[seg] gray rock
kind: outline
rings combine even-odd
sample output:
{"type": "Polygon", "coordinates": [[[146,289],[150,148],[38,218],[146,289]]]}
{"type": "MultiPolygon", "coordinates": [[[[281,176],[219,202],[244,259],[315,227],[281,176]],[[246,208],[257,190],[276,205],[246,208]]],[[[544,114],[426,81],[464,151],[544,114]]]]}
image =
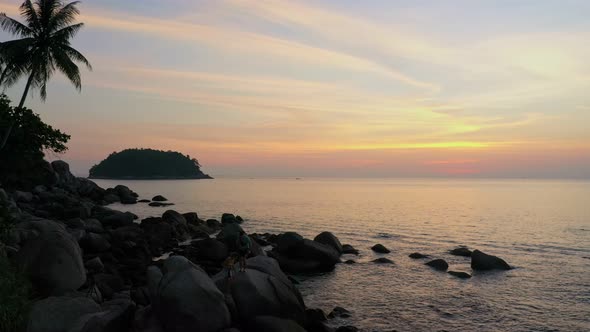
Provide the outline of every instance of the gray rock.
{"type": "Polygon", "coordinates": [[[231,282],[227,279],[226,273],[221,272],[214,277],[216,284],[226,295],[228,303],[232,304],[233,310],[237,315],[236,319],[241,322],[248,322],[252,317],[264,315],[291,319],[303,325],[305,318],[305,307],[301,295],[289,279],[281,270],[274,259],[262,256],[248,259],[246,272],[236,274],[231,282]]]}
{"type": "Polygon", "coordinates": [[[337,306],[328,314],[328,318],[335,318],[337,317],[342,318],[346,318],[351,317],[351,312],[346,309],[342,307],[338,306],[337,306]]]}
{"type": "Polygon", "coordinates": [[[498,257],[491,255],[486,254],[478,250],[474,250],[471,256],[471,268],[474,270],[491,270],[495,269],[504,270],[509,270],[512,268],[504,260],[498,257]]]}
{"type": "Polygon", "coordinates": [[[305,332],[307,331],[296,322],[292,320],[271,316],[257,316],[250,320],[246,324],[246,331],[249,332],[305,332]]]}
{"type": "Polygon", "coordinates": [[[221,261],[225,260],[229,256],[229,251],[226,245],[220,241],[213,239],[205,239],[201,240],[191,241],[191,246],[195,248],[196,250],[194,257],[198,260],[202,260],[221,261]]]}
{"type": "Polygon", "coordinates": [[[58,178],[58,184],[65,185],[71,184],[76,182],[76,177],[71,174],[69,166],[65,161],[60,160],[56,160],[56,161],[51,162],[51,166],[55,173],[57,174],[58,178]]]}
{"type": "Polygon", "coordinates": [[[202,222],[199,218],[197,213],[195,212],[190,212],[182,214],[188,224],[197,225],[197,226],[202,224],[202,222]]]}
{"type": "Polygon", "coordinates": [[[84,251],[86,253],[98,253],[106,251],[110,249],[111,245],[109,241],[103,236],[99,234],[88,232],[85,236],[81,238],[79,242],[80,246],[84,251]]]}
{"type": "Polygon", "coordinates": [[[187,222],[183,215],[173,210],[168,210],[163,213],[162,218],[164,221],[173,224],[181,224],[186,226],[187,222]]]}
{"type": "Polygon", "coordinates": [[[441,259],[436,259],[425,263],[425,264],[437,270],[444,271],[446,271],[448,268],[448,264],[445,260],[441,259]]]}
{"type": "Polygon", "coordinates": [[[120,202],[121,200],[119,196],[115,193],[112,192],[105,195],[104,195],[103,199],[107,204],[111,204],[116,202],[120,202]]]}
{"type": "Polygon", "coordinates": [[[86,277],[80,248],[77,242],[67,233],[63,227],[52,221],[46,220],[32,221],[25,225],[19,223],[19,227],[26,227],[37,232],[38,236],[28,239],[20,244],[21,248],[14,257],[16,264],[29,275],[34,285],[42,294],[51,295],[60,295],[72,290],[76,290],[86,281],[86,277]]]}
{"type": "Polygon", "coordinates": [[[298,246],[303,242],[304,238],[297,233],[293,232],[287,232],[280,235],[277,239],[277,250],[282,253],[287,253],[298,246]]]}
{"type": "Polygon", "coordinates": [[[87,261],[84,264],[88,271],[92,273],[97,273],[102,271],[104,267],[104,266],[100,257],[94,257],[94,258],[87,261]]]}
{"type": "Polygon", "coordinates": [[[104,229],[102,225],[99,220],[95,219],[88,219],[84,220],[84,228],[87,232],[98,233],[104,233],[104,229]]]}
{"type": "Polygon", "coordinates": [[[132,225],[134,224],[134,215],[129,212],[125,212],[115,211],[114,213],[105,217],[101,219],[103,226],[108,226],[114,228],[122,227],[132,225]]]}
{"type": "Polygon", "coordinates": [[[375,244],[371,249],[376,252],[379,253],[390,253],[391,251],[381,244],[375,244]]]}
{"type": "MultiPolygon", "coordinates": [[[[131,329],[135,309],[135,305],[129,298],[118,298],[105,302],[101,305],[100,311],[86,316],[81,320],[79,322],[78,326],[80,327],[79,331],[84,332],[127,332],[131,329]]],[[[73,329],[74,332],[77,329],[73,329]]]]}
{"type": "Polygon", "coordinates": [[[18,190],[14,192],[14,199],[18,202],[27,202],[27,203],[32,201],[34,196],[33,197],[33,193],[29,192],[19,191],[18,190]]]}
{"type": "Polygon", "coordinates": [[[91,299],[83,296],[73,297],[67,297],[51,297],[35,302],[31,309],[28,323],[27,332],[71,332],[80,331],[80,325],[84,324],[85,320],[89,315],[100,312],[100,306],[91,299]]]}
{"type": "MultiPolygon", "coordinates": [[[[282,269],[290,273],[307,273],[324,272],[332,270],[336,264],[340,262],[340,255],[336,250],[329,246],[313,241],[304,238],[301,242],[292,241],[287,245],[288,249],[283,252],[279,250],[272,250],[269,254],[278,261],[282,269]]],[[[285,248],[285,241],[279,245],[285,248]]],[[[282,242],[281,237],[278,242],[282,242]]],[[[297,239],[295,236],[293,240],[297,239]]]]}
{"type": "Polygon", "coordinates": [[[227,327],[231,324],[230,315],[223,294],[204,271],[190,262],[183,256],[172,256],[165,261],[163,268],[165,272],[158,281],[159,273],[152,268],[148,269],[148,284],[153,310],[166,331],[180,332],[191,331],[213,332],[227,327]]]}
{"type": "Polygon", "coordinates": [[[331,247],[336,250],[339,254],[343,254],[343,247],[339,240],[333,233],[329,232],[322,232],[315,237],[314,240],[315,241],[331,247]]]}

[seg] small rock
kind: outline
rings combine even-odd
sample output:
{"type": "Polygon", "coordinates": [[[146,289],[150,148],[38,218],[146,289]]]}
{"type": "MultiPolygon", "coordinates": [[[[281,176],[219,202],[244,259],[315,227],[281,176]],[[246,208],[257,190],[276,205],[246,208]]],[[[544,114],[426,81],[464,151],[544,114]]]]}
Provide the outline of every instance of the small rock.
{"type": "Polygon", "coordinates": [[[163,207],[170,206],[174,205],[174,203],[170,203],[156,202],[152,202],[148,204],[149,206],[156,207],[163,207]]]}
{"type": "Polygon", "coordinates": [[[491,255],[486,254],[478,250],[474,250],[471,256],[471,268],[474,270],[494,270],[492,269],[508,270],[512,268],[502,259],[498,257],[491,255]]]}
{"type": "Polygon", "coordinates": [[[430,256],[426,255],[416,252],[409,254],[410,259],[411,258],[416,259],[420,259],[429,257],[430,256]]]}
{"type": "Polygon", "coordinates": [[[357,255],[359,254],[359,250],[355,249],[352,245],[348,244],[344,244],[343,246],[342,244],[342,254],[352,254],[357,255]]]}
{"type": "Polygon", "coordinates": [[[91,233],[87,233],[80,239],[79,243],[80,247],[84,250],[85,253],[98,253],[103,252],[111,248],[111,244],[106,238],[99,234],[91,233]]]}
{"type": "Polygon", "coordinates": [[[159,202],[163,202],[168,200],[167,198],[161,195],[157,195],[152,198],[152,201],[159,202]]]}
{"type": "Polygon", "coordinates": [[[384,257],[380,257],[372,261],[372,262],[380,264],[391,264],[395,263],[393,261],[389,259],[384,257]]]}
{"type": "Polygon", "coordinates": [[[375,244],[371,249],[376,252],[379,253],[390,253],[391,251],[381,244],[375,244]]]}
{"type": "Polygon", "coordinates": [[[444,271],[446,271],[448,268],[448,264],[445,260],[441,259],[436,259],[425,263],[425,264],[437,270],[444,271]]]}
{"type": "Polygon", "coordinates": [[[335,332],[358,332],[359,330],[359,329],[353,326],[341,326],[337,328],[335,332]]]}
{"type": "Polygon", "coordinates": [[[350,264],[348,265],[355,264],[356,264],[356,261],[352,260],[347,260],[343,263],[346,264],[350,264]]]}
{"type": "Polygon", "coordinates": [[[454,249],[449,251],[449,252],[451,255],[467,257],[471,257],[472,253],[472,251],[465,247],[459,247],[454,249]]]}
{"type": "Polygon", "coordinates": [[[15,191],[14,196],[15,201],[20,202],[31,202],[33,199],[33,193],[29,192],[17,191],[15,191]]]}
{"type": "Polygon", "coordinates": [[[341,255],[343,251],[343,247],[339,240],[333,233],[329,232],[322,232],[315,237],[314,240],[315,241],[329,246],[336,250],[341,255]]]}
{"type": "Polygon", "coordinates": [[[136,202],[140,203],[150,203],[151,201],[147,199],[141,199],[136,202]]]}
{"type": "Polygon", "coordinates": [[[90,273],[97,273],[102,271],[104,267],[104,266],[99,256],[94,258],[89,260],[84,263],[85,266],[90,273]]]}
{"type": "Polygon", "coordinates": [[[472,276],[469,274],[465,272],[452,271],[448,271],[448,273],[456,277],[463,279],[471,278],[472,276]]]}
{"type": "Polygon", "coordinates": [[[239,223],[243,223],[244,221],[244,219],[239,215],[238,215],[235,217],[237,222],[239,223]]]}
{"type": "Polygon", "coordinates": [[[328,318],[336,318],[334,317],[346,318],[351,317],[351,312],[342,307],[337,306],[329,313],[328,318]]]}

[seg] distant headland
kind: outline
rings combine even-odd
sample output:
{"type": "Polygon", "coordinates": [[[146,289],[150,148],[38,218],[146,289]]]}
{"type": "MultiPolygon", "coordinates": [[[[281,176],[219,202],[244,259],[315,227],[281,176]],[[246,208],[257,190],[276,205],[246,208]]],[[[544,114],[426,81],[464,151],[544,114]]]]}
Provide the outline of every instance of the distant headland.
{"type": "Polygon", "coordinates": [[[197,160],[179,152],[148,149],[141,149],[135,148],[112,153],[105,159],[90,169],[89,174],[89,178],[96,179],[139,179],[143,180],[156,179],[212,179],[212,177],[202,172],[200,168],[201,166],[197,160]]]}

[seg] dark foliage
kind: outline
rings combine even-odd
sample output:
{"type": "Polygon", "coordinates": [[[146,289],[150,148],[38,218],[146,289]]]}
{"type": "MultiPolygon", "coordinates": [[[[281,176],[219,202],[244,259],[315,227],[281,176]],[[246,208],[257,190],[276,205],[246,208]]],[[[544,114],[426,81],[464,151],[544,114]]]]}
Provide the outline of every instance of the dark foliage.
{"type": "Polygon", "coordinates": [[[29,109],[11,107],[9,99],[4,95],[0,95],[0,132],[3,132],[11,124],[13,124],[12,132],[7,141],[6,145],[0,152],[0,182],[6,187],[12,187],[16,186],[15,181],[24,181],[32,176],[40,175],[38,170],[46,168],[47,163],[43,159],[44,155],[44,151],[50,151],[56,153],[60,153],[67,150],[66,144],[70,136],[58,130],[43,122],[38,115],[29,109]]]}
{"type": "Polygon", "coordinates": [[[127,178],[148,179],[169,178],[167,179],[182,178],[188,178],[197,179],[210,177],[200,171],[200,165],[197,160],[181,153],[172,151],[163,151],[151,149],[128,149],[120,152],[115,152],[110,155],[104,160],[90,169],[90,178],[127,178]]]}

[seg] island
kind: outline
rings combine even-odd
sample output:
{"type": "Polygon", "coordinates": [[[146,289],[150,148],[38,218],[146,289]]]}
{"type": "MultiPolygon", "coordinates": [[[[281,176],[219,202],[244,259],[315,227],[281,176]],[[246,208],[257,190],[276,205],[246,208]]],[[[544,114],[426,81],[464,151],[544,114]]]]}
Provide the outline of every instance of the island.
{"type": "Polygon", "coordinates": [[[107,158],[91,168],[89,172],[89,178],[94,179],[136,179],[140,180],[161,179],[212,179],[212,177],[202,172],[198,160],[182,153],[173,151],[165,151],[152,149],[136,148],[111,153],[107,158]]]}

